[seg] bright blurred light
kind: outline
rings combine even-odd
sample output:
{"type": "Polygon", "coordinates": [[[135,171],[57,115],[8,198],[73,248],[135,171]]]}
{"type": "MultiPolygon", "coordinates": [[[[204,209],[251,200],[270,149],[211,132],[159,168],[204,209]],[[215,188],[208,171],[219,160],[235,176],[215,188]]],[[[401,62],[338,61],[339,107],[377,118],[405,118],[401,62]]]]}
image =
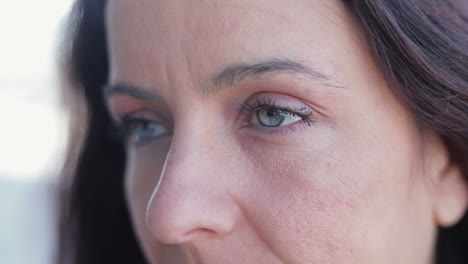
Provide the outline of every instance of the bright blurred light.
{"type": "Polygon", "coordinates": [[[44,73],[49,73],[52,65],[56,44],[57,29],[61,20],[70,8],[71,0],[3,0],[0,4],[0,30],[1,34],[0,57],[0,79],[6,77],[9,82],[13,78],[22,77],[30,75],[37,77],[44,73]]]}
{"type": "Polygon", "coordinates": [[[14,177],[16,180],[21,179],[28,179],[40,177],[46,174],[56,174],[58,169],[61,165],[63,158],[59,157],[63,155],[62,150],[66,142],[64,123],[55,108],[48,105],[28,102],[20,100],[14,97],[2,95],[0,102],[0,119],[2,124],[0,142],[0,174],[4,177],[14,177]]]}
{"type": "Polygon", "coordinates": [[[56,58],[59,36],[65,16],[69,12],[72,0],[0,0],[0,170],[0,177],[8,177],[23,180],[31,180],[51,173],[61,165],[63,153],[63,147],[66,141],[64,123],[58,108],[58,78],[56,66],[56,58]]]}
{"type": "Polygon", "coordinates": [[[52,263],[55,247],[55,228],[56,224],[55,213],[55,179],[62,164],[66,135],[65,122],[58,103],[59,86],[56,62],[57,62],[58,42],[64,19],[72,4],[72,0],[0,0],[0,209],[0,263],[31,264],[43,264],[52,263]]]}

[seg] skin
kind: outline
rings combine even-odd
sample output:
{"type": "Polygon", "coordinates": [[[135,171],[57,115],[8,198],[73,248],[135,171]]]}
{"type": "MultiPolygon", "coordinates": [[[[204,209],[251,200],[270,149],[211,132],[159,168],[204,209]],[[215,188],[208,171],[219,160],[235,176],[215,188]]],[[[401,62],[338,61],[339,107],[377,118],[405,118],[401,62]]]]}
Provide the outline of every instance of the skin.
{"type": "Polygon", "coordinates": [[[413,117],[391,91],[372,55],[356,17],[342,1],[296,0],[249,0],[227,1],[205,0],[113,0],[108,3],[106,21],[111,67],[110,85],[127,84],[132,89],[109,89],[107,104],[117,123],[127,120],[144,119],[147,126],[136,120],[128,125],[128,160],[126,176],[126,194],[136,233],[150,263],[399,263],[426,264],[432,262],[437,224],[451,225],[461,217],[466,207],[466,189],[458,166],[452,162],[439,137],[430,131],[417,126],[413,117]],[[289,70],[247,77],[235,83],[216,82],[216,76],[237,65],[253,65],[272,60],[298,61],[317,75],[289,70]],[[271,102],[290,109],[307,109],[313,124],[300,119],[281,127],[263,127],[256,114],[261,108],[239,111],[239,104],[253,104],[257,100],[271,102]],[[142,141],[134,140],[150,130],[147,125],[168,130],[168,134],[152,136],[142,141]]]}

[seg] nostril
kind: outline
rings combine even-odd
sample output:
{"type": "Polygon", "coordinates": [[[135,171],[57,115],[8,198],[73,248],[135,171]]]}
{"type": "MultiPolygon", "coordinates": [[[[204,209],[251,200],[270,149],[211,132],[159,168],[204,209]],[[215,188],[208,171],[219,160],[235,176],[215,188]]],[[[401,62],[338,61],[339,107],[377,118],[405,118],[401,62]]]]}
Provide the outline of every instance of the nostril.
{"type": "Polygon", "coordinates": [[[207,228],[197,228],[199,229],[192,230],[184,234],[185,241],[186,240],[190,240],[194,237],[197,237],[198,239],[203,238],[208,238],[213,237],[217,235],[217,232],[207,228]]]}
{"type": "Polygon", "coordinates": [[[178,244],[185,243],[189,241],[201,240],[206,239],[210,239],[215,237],[219,235],[218,233],[212,230],[204,228],[198,228],[200,229],[195,229],[178,235],[176,234],[172,237],[166,236],[168,237],[159,237],[158,241],[164,244],[178,244]]]}

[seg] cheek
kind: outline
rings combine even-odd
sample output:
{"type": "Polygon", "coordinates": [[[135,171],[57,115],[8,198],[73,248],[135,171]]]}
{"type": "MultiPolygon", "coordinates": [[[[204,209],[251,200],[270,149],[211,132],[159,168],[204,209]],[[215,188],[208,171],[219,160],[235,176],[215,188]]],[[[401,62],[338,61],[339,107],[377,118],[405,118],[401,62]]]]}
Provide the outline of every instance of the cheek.
{"type": "Polygon", "coordinates": [[[353,239],[347,237],[356,226],[351,223],[360,214],[359,210],[362,206],[359,195],[355,193],[356,187],[347,174],[344,165],[329,139],[313,139],[296,147],[286,146],[282,147],[253,144],[248,147],[245,164],[251,164],[246,172],[254,182],[243,188],[243,193],[246,210],[245,210],[260,236],[275,252],[281,252],[284,258],[296,263],[324,263],[334,260],[345,258],[336,254],[348,254],[353,244],[353,239]]]}
{"type": "Polygon", "coordinates": [[[302,263],[317,262],[321,263],[334,262],[341,259],[355,260],[372,259],[382,264],[381,252],[396,252],[392,247],[407,234],[408,238],[418,237],[417,233],[428,226],[421,224],[413,227],[409,219],[427,220],[427,206],[424,201],[423,189],[413,188],[411,184],[422,186],[417,174],[418,140],[417,133],[405,131],[397,135],[385,131],[395,131],[384,126],[378,131],[364,128],[367,130],[363,131],[348,129],[354,133],[346,134],[331,130],[310,132],[308,138],[301,144],[293,147],[289,146],[268,145],[252,141],[242,146],[247,158],[241,163],[250,164],[244,173],[250,177],[249,184],[242,189],[247,213],[261,236],[276,252],[283,252],[286,258],[302,263]],[[372,136],[369,131],[376,132],[372,136]],[[395,146],[401,147],[395,151],[395,146]]]}

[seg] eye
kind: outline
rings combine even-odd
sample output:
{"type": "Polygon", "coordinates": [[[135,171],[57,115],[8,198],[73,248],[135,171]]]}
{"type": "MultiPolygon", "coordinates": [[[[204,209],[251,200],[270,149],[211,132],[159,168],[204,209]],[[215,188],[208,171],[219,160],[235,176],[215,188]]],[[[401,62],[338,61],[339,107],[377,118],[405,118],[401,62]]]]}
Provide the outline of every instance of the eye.
{"type": "Polygon", "coordinates": [[[125,118],[123,122],[123,126],[128,142],[136,145],[140,144],[145,143],[153,139],[164,136],[169,134],[169,130],[163,125],[159,123],[152,121],[143,119],[133,118],[125,118]]]}
{"type": "Polygon", "coordinates": [[[272,99],[273,97],[268,97],[264,95],[258,96],[245,102],[241,106],[241,113],[247,117],[244,120],[246,124],[255,127],[273,128],[288,127],[294,126],[295,123],[308,125],[308,126],[312,125],[315,121],[311,119],[313,112],[310,108],[297,99],[284,95],[275,97],[284,99],[280,101],[272,99]]]}
{"type": "Polygon", "coordinates": [[[289,125],[302,119],[302,117],[295,113],[284,110],[273,108],[266,108],[262,109],[258,109],[256,113],[256,117],[258,121],[262,126],[269,127],[277,127],[289,125]]]}

